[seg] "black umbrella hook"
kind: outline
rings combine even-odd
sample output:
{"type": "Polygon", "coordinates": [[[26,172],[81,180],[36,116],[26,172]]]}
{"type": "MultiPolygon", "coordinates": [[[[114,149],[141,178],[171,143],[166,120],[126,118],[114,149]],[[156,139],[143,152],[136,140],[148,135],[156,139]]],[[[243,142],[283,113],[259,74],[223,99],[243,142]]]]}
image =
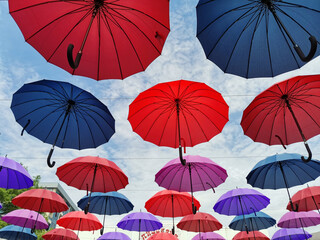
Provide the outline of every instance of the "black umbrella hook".
{"type": "Polygon", "coordinates": [[[186,165],[186,161],[183,157],[182,150],[181,140],[180,125],[180,99],[175,99],[176,104],[177,116],[178,131],[179,145],[179,157],[182,165],[184,166],[186,165]]]}

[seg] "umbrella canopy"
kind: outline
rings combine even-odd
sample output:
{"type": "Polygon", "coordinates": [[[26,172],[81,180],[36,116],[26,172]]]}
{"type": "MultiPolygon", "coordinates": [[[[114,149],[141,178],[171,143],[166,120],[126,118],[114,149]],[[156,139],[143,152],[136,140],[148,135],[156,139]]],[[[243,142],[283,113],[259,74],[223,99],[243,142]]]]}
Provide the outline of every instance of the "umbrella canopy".
{"type": "Polygon", "coordinates": [[[288,145],[297,142],[303,141],[308,151],[309,155],[308,160],[311,160],[312,154],[306,141],[320,133],[320,75],[311,75],[307,76],[297,76],[273,85],[255,97],[255,98],[244,111],[242,116],[241,125],[245,135],[249,136],[254,142],[261,142],[270,145],[288,145]]]}
{"type": "Polygon", "coordinates": [[[9,225],[0,229],[0,238],[1,238],[9,240],[16,240],[20,238],[24,240],[35,240],[37,239],[37,235],[33,233],[31,233],[31,229],[29,228],[25,228],[13,225],[9,225]]]}
{"type": "Polygon", "coordinates": [[[29,188],[33,186],[33,181],[30,175],[27,171],[22,165],[17,162],[6,157],[1,157],[0,155],[0,188],[11,189],[20,189],[29,188]]]}
{"type": "Polygon", "coordinates": [[[6,223],[16,225],[25,228],[46,229],[50,228],[47,222],[43,216],[34,211],[26,209],[18,209],[12,211],[7,214],[2,216],[1,220],[5,221],[6,223]]]}
{"type": "Polygon", "coordinates": [[[256,231],[269,228],[270,227],[275,225],[276,224],[276,220],[271,217],[263,212],[260,211],[242,216],[237,216],[233,219],[229,225],[229,228],[234,229],[232,230],[246,231],[245,225],[246,227],[247,225],[248,231],[256,231]]]}
{"type": "MultiPolygon", "coordinates": [[[[133,204],[122,194],[117,192],[113,192],[103,193],[95,192],[91,194],[91,204],[88,209],[88,212],[93,213],[101,214],[104,215],[103,223],[103,227],[101,230],[101,234],[102,236],[104,226],[105,224],[105,215],[120,215],[124,213],[127,213],[133,210],[133,204]]],[[[84,210],[88,204],[89,200],[90,200],[90,196],[85,196],[79,200],[77,204],[80,208],[84,210]]]]}
{"type": "Polygon", "coordinates": [[[272,240],[303,240],[308,239],[312,237],[312,235],[302,229],[298,228],[293,228],[285,229],[287,228],[284,228],[277,230],[273,235],[271,239],[272,240]]]}
{"type": "Polygon", "coordinates": [[[212,1],[204,0],[199,0],[197,7],[197,36],[208,59],[212,61],[221,69],[225,72],[240,76],[247,78],[266,77],[272,77],[299,68],[314,57],[319,55],[320,51],[317,47],[320,36],[320,27],[317,23],[320,19],[320,7],[317,0],[306,1],[292,0],[281,1],[267,0],[252,1],[248,0],[241,1],[235,0],[216,0],[212,1]]]}
{"type": "MultiPolygon", "coordinates": [[[[320,207],[320,186],[311,186],[313,187],[308,187],[301,190],[296,193],[292,196],[292,202],[294,206],[298,206],[298,211],[305,211],[318,210],[318,213],[320,213],[319,209],[320,207]]],[[[289,211],[293,211],[290,203],[288,203],[287,208],[289,211]]]]}
{"type": "Polygon", "coordinates": [[[220,235],[220,234],[212,232],[207,232],[205,233],[200,233],[200,235],[198,234],[193,237],[192,240],[225,240],[225,238],[220,235]]]}
{"type": "Polygon", "coordinates": [[[109,232],[107,233],[106,233],[99,237],[97,240],[115,240],[113,239],[120,240],[131,240],[129,236],[123,233],[119,232],[109,232]]]}
{"type": "MultiPolygon", "coordinates": [[[[285,153],[283,154],[277,154],[260,161],[255,165],[246,178],[248,183],[254,187],[257,187],[263,189],[275,189],[286,188],[291,203],[292,202],[288,188],[299,185],[301,185],[307,182],[314,180],[320,176],[320,161],[316,160],[311,160],[305,163],[301,159],[301,155],[297,154],[289,154],[285,153]]],[[[296,210],[297,206],[292,209],[296,210]]]]}
{"type": "Polygon", "coordinates": [[[25,39],[32,46],[48,61],[73,74],[89,77],[97,80],[106,79],[122,79],[135,73],[145,70],[154,59],[160,55],[165,41],[169,32],[169,2],[165,0],[154,1],[144,0],[135,1],[119,0],[92,0],[88,1],[76,0],[71,2],[66,1],[41,0],[36,2],[14,1],[9,0],[9,11],[22,32],[25,39]],[[73,61],[73,47],[77,52],[77,58],[73,61]]]}
{"type": "Polygon", "coordinates": [[[57,220],[57,224],[62,227],[74,230],[83,231],[92,231],[97,230],[102,228],[102,224],[101,224],[96,216],[90,213],[85,214],[83,211],[73,211],[66,214],[59,219],[57,220]]]}
{"type": "Polygon", "coordinates": [[[16,120],[23,128],[22,133],[25,129],[28,133],[46,143],[53,144],[47,160],[49,166],[53,167],[54,163],[49,162],[55,146],[63,148],[80,149],[95,148],[109,141],[115,130],[115,122],[113,117],[106,106],[90,93],[69,83],[49,80],[42,80],[36,82],[25,84],[16,92],[13,95],[11,107],[16,120]]]}
{"type": "Polygon", "coordinates": [[[264,234],[258,231],[253,231],[248,233],[245,231],[243,231],[238,233],[231,239],[234,240],[248,240],[252,239],[259,240],[268,240],[271,238],[269,238],[264,234]]]}
{"type": "Polygon", "coordinates": [[[228,112],[229,108],[220,93],[203,83],[184,80],[175,81],[158,84],[139,94],[137,98],[130,104],[128,119],[132,127],[133,131],[140,135],[143,139],[159,146],[165,146],[175,148],[179,148],[179,152],[182,163],[184,162],[182,158],[182,147],[191,147],[203,142],[207,142],[213,137],[221,132],[224,126],[228,121],[228,112]]]}
{"type": "Polygon", "coordinates": [[[55,228],[57,229],[53,229],[43,235],[42,238],[46,240],[80,240],[77,236],[72,230],[61,228],[55,228]]]}
{"type": "Polygon", "coordinates": [[[222,224],[213,216],[207,213],[199,212],[195,213],[197,214],[191,214],[186,216],[181,219],[177,226],[179,229],[194,232],[210,232],[218,230],[222,228],[222,224]]]}
{"type": "Polygon", "coordinates": [[[174,234],[165,232],[158,232],[160,233],[156,233],[149,237],[148,240],[178,240],[178,239],[174,234]]]}
{"type": "Polygon", "coordinates": [[[320,223],[320,214],[317,213],[313,211],[308,211],[310,212],[288,212],[283,215],[278,222],[277,226],[283,228],[302,228],[319,225],[320,223]]]}

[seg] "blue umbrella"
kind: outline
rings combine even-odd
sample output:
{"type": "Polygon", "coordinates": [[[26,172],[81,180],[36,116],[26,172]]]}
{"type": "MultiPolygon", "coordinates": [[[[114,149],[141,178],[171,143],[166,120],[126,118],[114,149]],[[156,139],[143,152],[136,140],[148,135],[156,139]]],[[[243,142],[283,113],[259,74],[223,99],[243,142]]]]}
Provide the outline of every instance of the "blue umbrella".
{"type": "Polygon", "coordinates": [[[305,162],[301,160],[301,155],[297,154],[289,154],[285,153],[283,154],[278,154],[270,156],[265,159],[258,162],[253,168],[247,176],[247,182],[254,187],[257,187],[263,189],[277,189],[286,188],[289,198],[292,209],[297,210],[297,205],[294,209],[292,202],[290,194],[288,188],[304,184],[310,181],[314,180],[320,176],[320,161],[312,159],[311,161],[305,162]]]}
{"type": "Polygon", "coordinates": [[[106,106],[90,93],[69,83],[49,80],[41,80],[36,82],[25,84],[16,92],[13,95],[11,107],[16,120],[23,128],[22,133],[26,130],[30,134],[46,143],[53,144],[47,160],[49,167],[53,167],[56,162],[50,163],[50,159],[55,146],[63,148],[80,149],[95,148],[107,142],[115,132],[115,122],[113,117],[106,106]]]}
{"type": "Polygon", "coordinates": [[[247,226],[249,232],[250,231],[257,231],[262,229],[266,229],[276,224],[276,220],[271,217],[268,215],[262,212],[257,212],[245,215],[244,214],[244,218],[241,216],[237,216],[233,219],[229,225],[229,229],[230,228],[234,230],[244,231],[246,230],[245,226],[247,226]]]}
{"type": "Polygon", "coordinates": [[[19,239],[28,240],[36,240],[37,238],[37,236],[33,233],[31,233],[31,229],[29,228],[25,228],[13,225],[9,225],[0,229],[0,238],[1,238],[9,240],[15,240],[19,239]]]}
{"type": "Polygon", "coordinates": [[[296,0],[288,0],[284,1],[276,0],[200,0],[197,6],[197,36],[201,44],[208,59],[212,61],[225,72],[248,78],[275,76],[301,67],[315,56],[319,55],[320,51],[317,47],[320,36],[320,5],[318,0],[310,0],[306,1],[296,0]]]}
{"type": "MultiPolygon", "coordinates": [[[[124,213],[127,213],[133,210],[133,205],[123,194],[116,192],[110,192],[104,193],[94,192],[92,193],[91,194],[91,201],[89,196],[86,196],[82,198],[78,201],[78,207],[79,207],[83,210],[85,209],[89,201],[92,203],[89,206],[88,212],[93,213],[100,214],[104,214],[103,225],[104,226],[105,220],[105,215],[120,215],[124,213]]],[[[101,236],[103,232],[104,227],[100,229],[101,236]]]]}

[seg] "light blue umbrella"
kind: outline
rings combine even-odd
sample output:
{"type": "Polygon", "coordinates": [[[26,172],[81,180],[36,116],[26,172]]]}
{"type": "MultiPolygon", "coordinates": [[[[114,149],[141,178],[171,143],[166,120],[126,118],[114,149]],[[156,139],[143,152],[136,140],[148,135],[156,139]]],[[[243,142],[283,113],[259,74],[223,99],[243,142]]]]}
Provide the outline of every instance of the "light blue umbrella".
{"type": "Polygon", "coordinates": [[[1,238],[9,240],[17,240],[21,239],[26,240],[36,240],[37,238],[37,236],[33,233],[31,233],[31,229],[29,228],[25,228],[13,225],[9,225],[0,229],[0,238],[1,238]]]}
{"type": "Polygon", "coordinates": [[[234,230],[244,231],[246,230],[245,226],[249,227],[248,228],[248,231],[257,231],[262,229],[266,229],[276,224],[276,220],[271,217],[268,215],[262,212],[256,212],[254,213],[249,214],[242,216],[237,216],[233,219],[229,225],[229,229],[230,228],[234,230]]]}

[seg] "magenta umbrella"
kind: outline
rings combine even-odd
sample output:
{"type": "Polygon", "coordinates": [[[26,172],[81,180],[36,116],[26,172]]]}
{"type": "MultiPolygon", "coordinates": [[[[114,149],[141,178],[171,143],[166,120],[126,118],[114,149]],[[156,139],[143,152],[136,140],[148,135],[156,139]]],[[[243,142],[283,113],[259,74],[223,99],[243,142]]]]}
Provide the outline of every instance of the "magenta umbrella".
{"type": "Polygon", "coordinates": [[[313,211],[309,211],[307,212],[288,212],[283,215],[279,221],[277,225],[278,227],[285,228],[301,228],[319,225],[320,223],[320,214],[317,213],[313,211]]]}
{"type": "Polygon", "coordinates": [[[226,170],[208,158],[199,156],[186,155],[184,158],[186,161],[186,165],[182,165],[179,158],[174,159],[168,162],[155,176],[155,180],[159,186],[161,186],[169,190],[175,190],[181,192],[191,192],[192,198],[192,207],[194,214],[196,210],[193,199],[193,192],[200,191],[204,191],[212,188],[214,192],[214,188],[225,182],[225,181],[228,176],[226,170]]]}
{"type": "Polygon", "coordinates": [[[193,237],[192,240],[224,240],[226,239],[217,233],[213,232],[207,232],[205,233],[200,233],[200,235],[198,234],[193,237]]]}

